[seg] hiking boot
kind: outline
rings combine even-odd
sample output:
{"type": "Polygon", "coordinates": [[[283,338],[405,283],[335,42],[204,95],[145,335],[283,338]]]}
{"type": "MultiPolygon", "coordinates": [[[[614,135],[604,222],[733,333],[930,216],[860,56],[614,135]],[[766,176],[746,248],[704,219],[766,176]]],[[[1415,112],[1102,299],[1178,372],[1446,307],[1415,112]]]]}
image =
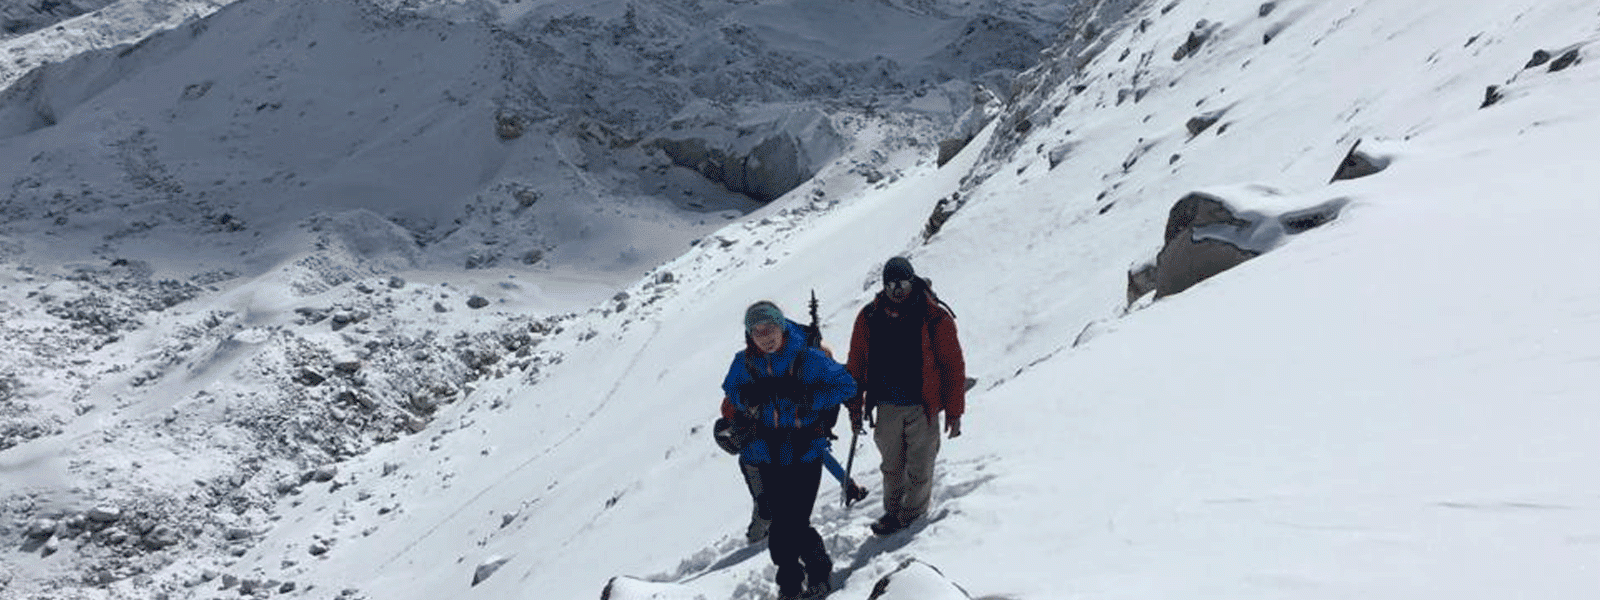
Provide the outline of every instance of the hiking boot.
{"type": "Polygon", "coordinates": [[[802,597],[807,598],[820,598],[832,591],[833,566],[831,561],[822,562],[815,568],[811,568],[811,564],[808,560],[807,564],[806,587],[802,597]]]}
{"type": "Polygon", "coordinates": [[[897,519],[887,514],[876,521],[872,523],[870,527],[873,533],[880,536],[884,536],[892,534],[905,528],[905,524],[902,523],[897,519]]]}
{"type": "Polygon", "coordinates": [[[802,600],[806,597],[803,594],[803,590],[797,589],[785,590],[780,588],[778,595],[778,600],[802,600]]]}
{"type": "Polygon", "coordinates": [[[752,544],[760,542],[768,537],[771,523],[769,520],[762,519],[753,516],[747,528],[746,535],[747,543],[752,544]]]}
{"type": "Polygon", "coordinates": [[[803,592],[799,597],[805,600],[819,600],[825,597],[833,591],[833,587],[830,579],[825,578],[818,581],[810,582],[803,592]]]}

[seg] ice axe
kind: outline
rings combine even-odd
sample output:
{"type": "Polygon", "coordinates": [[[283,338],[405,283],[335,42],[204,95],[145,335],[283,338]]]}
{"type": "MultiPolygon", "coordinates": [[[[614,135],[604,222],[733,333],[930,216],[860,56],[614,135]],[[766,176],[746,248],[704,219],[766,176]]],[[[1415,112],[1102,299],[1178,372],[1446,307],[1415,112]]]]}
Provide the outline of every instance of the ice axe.
{"type": "Polygon", "coordinates": [[[845,467],[845,484],[843,492],[843,499],[844,505],[848,510],[854,502],[864,498],[865,494],[857,496],[853,493],[856,485],[853,479],[852,468],[857,449],[858,433],[852,425],[852,434],[850,448],[845,467]]]}
{"type": "Polygon", "coordinates": [[[859,435],[859,431],[855,426],[854,419],[852,419],[851,430],[851,443],[845,466],[845,483],[843,492],[844,500],[844,506],[848,509],[853,503],[864,499],[867,495],[864,488],[859,494],[854,493],[857,488],[853,478],[853,464],[857,451],[859,435]]]}

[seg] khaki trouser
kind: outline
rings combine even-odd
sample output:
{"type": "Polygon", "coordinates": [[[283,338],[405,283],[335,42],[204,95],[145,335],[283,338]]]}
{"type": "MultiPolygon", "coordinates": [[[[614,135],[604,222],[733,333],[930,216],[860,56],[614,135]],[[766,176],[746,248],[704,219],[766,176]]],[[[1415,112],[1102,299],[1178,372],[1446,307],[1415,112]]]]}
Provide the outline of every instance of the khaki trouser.
{"type": "Polygon", "coordinates": [[[926,514],[930,506],[934,464],[940,445],[940,431],[936,423],[929,420],[921,406],[878,405],[876,411],[874,437],[882,459],[883,488],[885,515],[894,517],[902,524],[907,524],[926,514]]]}

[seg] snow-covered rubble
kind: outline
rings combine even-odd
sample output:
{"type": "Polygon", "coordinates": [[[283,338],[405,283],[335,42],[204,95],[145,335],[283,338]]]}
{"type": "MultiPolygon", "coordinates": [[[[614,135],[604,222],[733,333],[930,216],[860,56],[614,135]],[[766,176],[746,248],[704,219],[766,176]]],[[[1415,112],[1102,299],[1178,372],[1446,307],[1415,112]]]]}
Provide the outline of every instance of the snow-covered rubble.
{"type": "Polygon", "coordinates": [[[7,326],[57,319],[50,333],[8,330],[7,339],[28,340],[31,352],[8,364],[7,406],[33,408],[8,417],[7,448],[43,437],[20,451],[24,461],[55,461],[59,451],[75,457],[62,476],[96,482],[94,489],[36,491],[26,480],[10,482],[3,523],[29,523],[6,533],[23,537],[44,556],[70,549],[73,563],[90,571],[83,582],[95,585],[147,572],[171,560],[170,552],[206,549],[225,554],[253,541],[241,528],[266,526],[265,515],[304,485],[332,480],[332,465],[386,441],[425,430],[439,407],[462,401],[478,378],[517,376],[535,382],[541,367],[561,361],[560,354],[538,348],[548,336],[560,333],[562,317],[503,316],[479,331],[410,326],[443,305],[449,311],[471,311],[467,292],[411,284],[398,277],[372,277],[304,296],[291,312],[270,319],[244,311],[182,311],[202,287],[149,281],[124,264],[104,269],[81,268],[30,293],[33,306],[7,326]],[[158,344],[132,357],[118,351],[123,335],[158,344]],[[56,405],[51,397],[76,380],[75,404],[56,405]],[[92,431],[76,415],[107,415],[114,419],[92,431]],[[80,364],[106,370],[65,379],[80,364]],[[79,356],[101,356],[92,364],[79,356]]]}
{"type": "Polygon", "coordinates": [[[0,86],[8,86],[25,74],[42,65],[67,59],[87,50],[112,47],[136,42],[154,33],[209,14],[234,0],[40,0],[11,2],[0,5],[0,54],[6,58],[0,62],[0,86]]]}
{"type": "Polygon", "coordinates": [[[97,10],[117,0],[46,0],[39,2],[13,2],[0,6],[0,33],[7,37],[26,34],[70,18],[97,10]]]}

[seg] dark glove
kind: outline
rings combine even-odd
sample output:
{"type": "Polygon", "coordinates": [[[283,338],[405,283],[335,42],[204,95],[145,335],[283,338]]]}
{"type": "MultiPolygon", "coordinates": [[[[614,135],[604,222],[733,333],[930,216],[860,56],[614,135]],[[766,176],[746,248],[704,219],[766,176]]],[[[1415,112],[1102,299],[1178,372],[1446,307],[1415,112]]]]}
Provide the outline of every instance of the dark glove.
{"type": "Polygon", "coordinates": [[[948,437],[952,439],[961,436],[961,417],[953,415],[946,414],[945,419],[945,429],[948,433],[948,437]]]}
{"type": "Polygon", "coordinates": [[[865,406],[862,400],[862,396],[858,394],[845,403],[846,404],[853,433],[857,435],[865,433],[865,429],[863,425],[864,418],[867,424],[871,424],[872,420],[870,408],[865,406]]]}

